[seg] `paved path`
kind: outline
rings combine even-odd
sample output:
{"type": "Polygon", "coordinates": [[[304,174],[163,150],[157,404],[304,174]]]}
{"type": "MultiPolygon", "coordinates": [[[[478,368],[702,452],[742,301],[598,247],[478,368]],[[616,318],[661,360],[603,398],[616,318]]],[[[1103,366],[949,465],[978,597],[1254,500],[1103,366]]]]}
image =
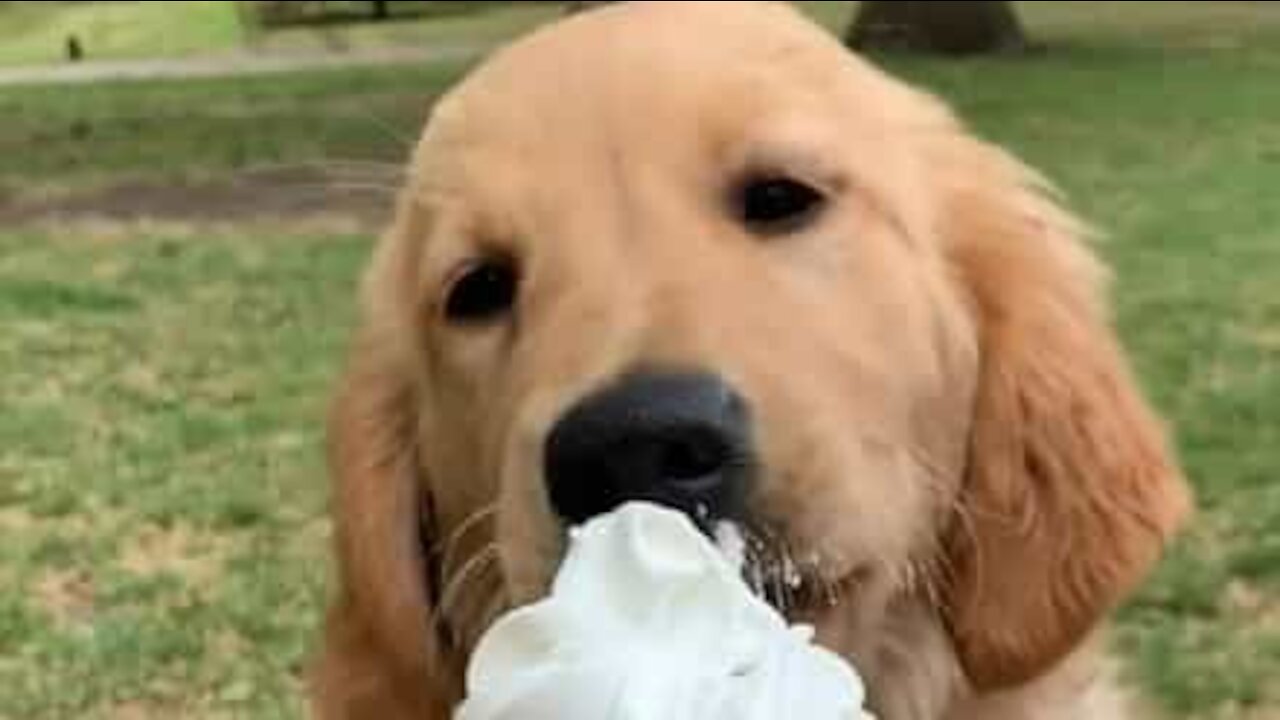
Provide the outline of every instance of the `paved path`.
{"type": "Polygon", "coordinates": [[[308,70],[333,69],[347,67],[401,64],[419,64],[471,57],[480,54],[484,49],[473,46],[443,46],[428,49],[408,48],[391,48],[369,51],[296,54],[257,54],[248,52],[212,57],[184,59],[98,61],[50,66],[0,68],[0,86],[36,84],[79,84],[131,80],[260,75],[308,70]]]}

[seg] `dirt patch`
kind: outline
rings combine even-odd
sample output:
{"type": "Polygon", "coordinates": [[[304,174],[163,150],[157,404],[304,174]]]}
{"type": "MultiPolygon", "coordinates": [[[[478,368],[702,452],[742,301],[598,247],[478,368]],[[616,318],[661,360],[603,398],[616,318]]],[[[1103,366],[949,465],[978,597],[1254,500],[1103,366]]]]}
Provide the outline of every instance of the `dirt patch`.
{"type": "Polygon", "coordinates": [[[194,590],[210,590],[221,577],[223,562],[232,541],[222,537],[198,536],[185,526],[162,528],[148,525],[141,528],[121,550],[120,563],[123,568],[138,576],[149,576],[161,573],[167,573],[182,578],[194,590]]]}
{"type": "Polygon", "coordinates": [[[95,606],[95,589],[90,576],[82,570],[54,570],[45,574],[35,585],[34,594],[39,606],[57,622],[64,625],[86,622],[92,614],[95,606]]]}
{"type": "MultiPolygon", "coordinates": [[[[114,703],[103,709],[98,713],[89,716],[103,720],[166,720],[179,717],[192,717],[180,705],[174,702],[167,702],[156,699],[149,700],[131,699],[114,703]]],[[[207,718],[212,718],[217,716],[200,716],[207,718]]]]}
{"type": "Polygon", "coordinates": [[[1220,603],[1223,610],[1242,624],[1262,633],[1274,633],[1280,630],[1280,601],[1264,588],[1245,580],[1236,578],[1230,581],[1223,591],[1220,603]]]}
{"type": "Polygon", "coordinates": [[[0,508],[0,529],[6,534],[16,534],[26,532],[38,523],[38,519],[25,509],[17,506],[0,508]]]}
{"type": "Polygon", "coordinates": [[[216,224],[266,221],[301,221],[318,216],[339,216],[352,219],[361,227],[378,227],[387,220],[396,188],[392,181],[355,180],[342,174],[317,168],[300,167],[246,172],[223,179],[164,181],[149,179],[132,179],[93,189],[28,195],[0,192],[0,226],[13,227],[93,221],[172,221],[216,224]]]}
{"type": "MultiPolygon", "coordinates": [[[[90,532],[92,528],[110,524],[117,521],[118,512],[111,509],[101,507],[94,504],[84,510],[86,511],[67,516],[56,516],[38,515],[19,505],[0,507],[0,537],[48,535],[56,536],[71,535],[90,532]]],[[[34,464],[26,468],[29,473],[39,472],[34,464]]]]}
{"type": "Polygon", "coordinates": [[[1257,326],[1231,325],[1227,329],[1234,335],[1257,350],[1267,352],[1280,350],[1280,327],[1270,326],[1271,325],[1257,326]]]}

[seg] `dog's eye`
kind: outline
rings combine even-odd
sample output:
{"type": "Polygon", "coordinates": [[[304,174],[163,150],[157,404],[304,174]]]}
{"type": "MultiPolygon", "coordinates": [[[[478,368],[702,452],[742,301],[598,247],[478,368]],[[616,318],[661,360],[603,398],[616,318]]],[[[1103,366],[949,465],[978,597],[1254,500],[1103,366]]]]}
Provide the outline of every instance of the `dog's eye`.
{"type": "Polygon", "coordinates": [[[820,191],[802,182],[783,176],[759,176],[750,178],[739,186],[736,193],[735,204],[739,219],[749,230],[762,233],[785,233],[797,230],[814,218],[823,205],[825,198],[820,191]]]}
{"type": "Polygon", "coordinates": [[[491,258],[475,261],[462,268],[448,289],[444,307],[445,318],[450,322],[458,324],[481,323],[493,320],[510,310],[515,300],[518,282],[518,274],[514,261],[502,258],[491,258]]]}

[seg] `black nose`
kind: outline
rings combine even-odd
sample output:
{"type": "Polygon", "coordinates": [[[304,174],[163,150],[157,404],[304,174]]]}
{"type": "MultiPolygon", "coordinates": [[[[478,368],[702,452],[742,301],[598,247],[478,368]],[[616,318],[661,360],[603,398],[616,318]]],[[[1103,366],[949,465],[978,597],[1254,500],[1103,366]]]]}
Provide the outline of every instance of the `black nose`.
{"type": "Polygon", "coordinates": [[[555,424],[546,442],[545,475],[551,504],[563,520],[574,526],[631,500],[654,502],[683,511],[706,531],[718,520],[740,518],[751,470],[750,423],[745,402],[727,383],[708,373],[634,373],[578,402],[555,424]]]}

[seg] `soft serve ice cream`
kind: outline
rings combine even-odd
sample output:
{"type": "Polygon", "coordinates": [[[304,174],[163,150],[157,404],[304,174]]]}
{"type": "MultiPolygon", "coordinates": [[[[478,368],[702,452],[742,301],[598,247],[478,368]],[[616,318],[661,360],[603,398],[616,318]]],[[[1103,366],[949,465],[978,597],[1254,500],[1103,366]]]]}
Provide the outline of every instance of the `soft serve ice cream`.
{"type": "Polygon", "coordinates": [[[854,670],[838,656],[813,644],[811,628],[787,625],[784,619],[745,587],[736,559],[721,552],[683,514],[650,504],[633,502],[574,529],[566,557],[547,599],[512,611],[498,620],[481,639],[472,658],[466,678],[468,696],[454,720],[778,720],[785,717],[812,720],[863,720],[863,685],[854,670]]]}

